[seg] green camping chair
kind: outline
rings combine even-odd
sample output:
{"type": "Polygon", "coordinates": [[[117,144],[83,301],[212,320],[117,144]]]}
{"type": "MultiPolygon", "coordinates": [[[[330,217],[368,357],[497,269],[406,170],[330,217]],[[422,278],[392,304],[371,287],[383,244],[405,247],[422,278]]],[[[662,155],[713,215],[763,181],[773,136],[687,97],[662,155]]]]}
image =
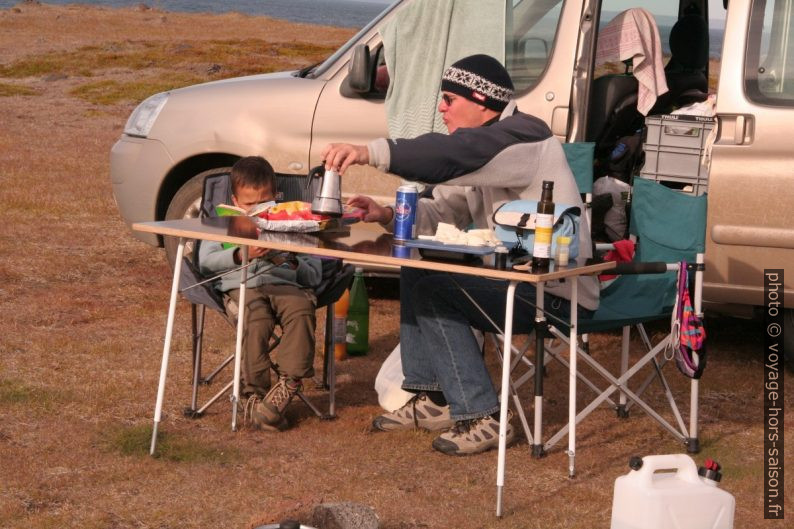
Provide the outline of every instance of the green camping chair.
{"type": "MultiPolygon", "coordinates": [[[[703,258],[706,221],[706,195],[694,196],[679,193],[653,181],[635,178],[632,195],[630,233],[638,239],[634,261],[618,266],[616,273],[621,274],[616,281],[602,291],[600,305],[591,319],[579,319],[579,335],[620,328],[623,332],[620,372],[614,375],[590,354],[586,342],[578,348],[578,357],[609,384],[586,406],[577,413],[575,423],[566,425],[541,446],[544,452],[567,434],[569,439],[569,473],[574,475],[575,439],[575,425],[604,402],[611,404],[621,417],[626,417],[631,406],[638,406],[692,452],[699,451],[698,430],[698,380],[693,378],[689,383],[690,404],[688,428],[662,371],[666,363],[665,351],[673,349],[673,334],[669,333],[653,345],[641,324],[660,319],[670,319],[678,292],[676,272],[683,260],[695,275],[694,312],[701,317],[703,258]],[[643,394],[654,379],[659,381],[674,420],[672,424],[644,398],[643,394]],[[632,326],[636,326],[648,350],[630,366],[629,335],[632,326]],[[642,383],[632,386],[632,378],[647,366],[652,372],[642,383]],[[616,404],[609,397],[619,391],[619,399],[616,404]]],[[[550,327],[551,335],[567,344],[569,331],[563,324],[550,327]]],[[[574,385],[570,404],[575,405],[576,393],[574,385]]],[[[588,386],[594,388],[598,384],[588,380],[588,386]]],[[[582,374],[577,370],[577,379],[582,379],[582,374]]]]}

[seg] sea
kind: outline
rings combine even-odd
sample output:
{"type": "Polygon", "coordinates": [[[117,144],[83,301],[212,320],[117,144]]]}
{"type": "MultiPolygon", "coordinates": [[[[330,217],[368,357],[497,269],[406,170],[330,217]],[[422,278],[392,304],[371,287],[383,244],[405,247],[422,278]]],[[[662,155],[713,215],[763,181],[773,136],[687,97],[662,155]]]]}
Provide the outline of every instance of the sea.
{"type": "MultiPolygon", "coordinates": [[[[44,0],[48,4],[72,4],[76,3],[109,7],[133,7],[143,4],[165,11],[199,13],[219,13],[236,12],[252,15],[260,15],[283,19],[295,22],[361,29],[395,0],[193,0],[44,0]]],[[[721,52],[724,20],[711,20],[709,52],[710,57],[720,58],[721,52]]],[[[674,18],[661,16],[657,20],[664,53],[670,53],[667,44],[671,27],[674,22],[674,18]]],[[[19,4],[20,0],[0,0],[0,9],[6,9],[19,4]]]]}
{"type": "MultiPolygon", "coordinates": [[[[164,11],[198,13],[219,13],[236,12],[253,15],[260,15],[289,20],[295,22],[317,24],[339,27],[360,28],[364,26],[388,6],[394,0],[45,0],[41,3],[57,5],[74,4],[94,5],[108,7],[134,7],[142,4],[164,11]]],[[[6,9],[18,4],[21,0],[0,0],[0,9],[6,9]]]]}

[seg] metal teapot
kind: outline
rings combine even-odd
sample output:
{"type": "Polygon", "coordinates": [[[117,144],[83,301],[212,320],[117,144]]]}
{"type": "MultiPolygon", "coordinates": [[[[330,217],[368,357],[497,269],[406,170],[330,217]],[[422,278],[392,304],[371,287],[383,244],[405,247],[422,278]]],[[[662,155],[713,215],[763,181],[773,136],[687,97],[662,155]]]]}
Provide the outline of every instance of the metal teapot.
{"type": "Polygon", "coordinates": [[[319,191],[313,199],[311,209],[313,213],[327,215],[334,217],[338,217],[342,216],[343,211],[341,199],[341,181],[340,176],[336,170],[325,170],[324,166],[320,165],[310,170],[308,177],[306,186],[307,190],[315,178],[321,178],[321,183],[319,191]]]}

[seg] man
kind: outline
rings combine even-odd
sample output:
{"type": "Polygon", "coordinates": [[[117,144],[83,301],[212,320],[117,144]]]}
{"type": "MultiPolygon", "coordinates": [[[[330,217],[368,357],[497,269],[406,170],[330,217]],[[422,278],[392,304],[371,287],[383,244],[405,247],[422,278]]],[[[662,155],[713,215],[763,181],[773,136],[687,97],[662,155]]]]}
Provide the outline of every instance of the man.
{"type": "MultiPolygon", "coordinates": [[[[442,99],[438,106],[450,135],[431,133],[412,139],[377,139],[368,145],[332,144],[323,149],[326,167],[344,172],[351,164],[369,164],[407,179],[435,185],[432,199],[420,199],[417,210],[417,233],[433,234],[439,221],[460,227],[493,228],[492,212],[505,202],[518,199],[540,199],[542,180],[554,180],[554,202],[584,207],[560,143],[541,119],[518,112],[512,99],[513,85],[508,73],[496,59],[485,55],[475,55],[459,60],[444,72],[441,83],[442,99]]],[[[479,453],[498,446],[498,399],[471,327],[493,332],[493,327],[462,291],[472,297],[496,322],[504,321],[507,282],[468,276],[405,268],[401,269],[401,357],[405,380],[402,387],[416,395],[401,409],[376,417],[372,426],[382,432],[418,428],[438,431],[447,430],[433,441],[433,448],[446,454],[459,455],[479,453]]],[[[516,290],[514,333],[529,333],[533,323],[535,286],[522,282],[516,290]]],[[[565,319],[570,314],[570,285],[560,281],[547,284],[545,306],[549,312],[565,319]]],[[[368,197],[356,196],[349,203],[368,210],[364,220],[389,225],[393,220],[393,208],[380,206],[368,197]]],[[[598,287],[594,278],[580,279],[579,298],[584,315],[598,307],[598,287]]],[[[587,223],[583,217],[580,232],[580,256],[590,257],[591,245],[587,223]]],[[[507,434],[509,443],[516,433],[508,423],[507,434]]]]}

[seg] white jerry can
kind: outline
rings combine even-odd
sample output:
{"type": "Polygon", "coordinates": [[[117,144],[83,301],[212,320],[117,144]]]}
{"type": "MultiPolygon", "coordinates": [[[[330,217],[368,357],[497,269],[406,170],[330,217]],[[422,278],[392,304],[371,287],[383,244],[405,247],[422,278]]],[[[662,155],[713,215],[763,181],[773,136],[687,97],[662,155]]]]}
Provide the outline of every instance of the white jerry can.
{"type": "Polygon", "coordinates": [[[611,529],[732,529],[734,516],[735,500],[731,494],[718,488],[717,484],[721,477],[718,464],[709,459],[699,472],[692,458],[684,454],[672,454],[631,458],[631,471],[615,480],[611,525],[611,529]]]}

